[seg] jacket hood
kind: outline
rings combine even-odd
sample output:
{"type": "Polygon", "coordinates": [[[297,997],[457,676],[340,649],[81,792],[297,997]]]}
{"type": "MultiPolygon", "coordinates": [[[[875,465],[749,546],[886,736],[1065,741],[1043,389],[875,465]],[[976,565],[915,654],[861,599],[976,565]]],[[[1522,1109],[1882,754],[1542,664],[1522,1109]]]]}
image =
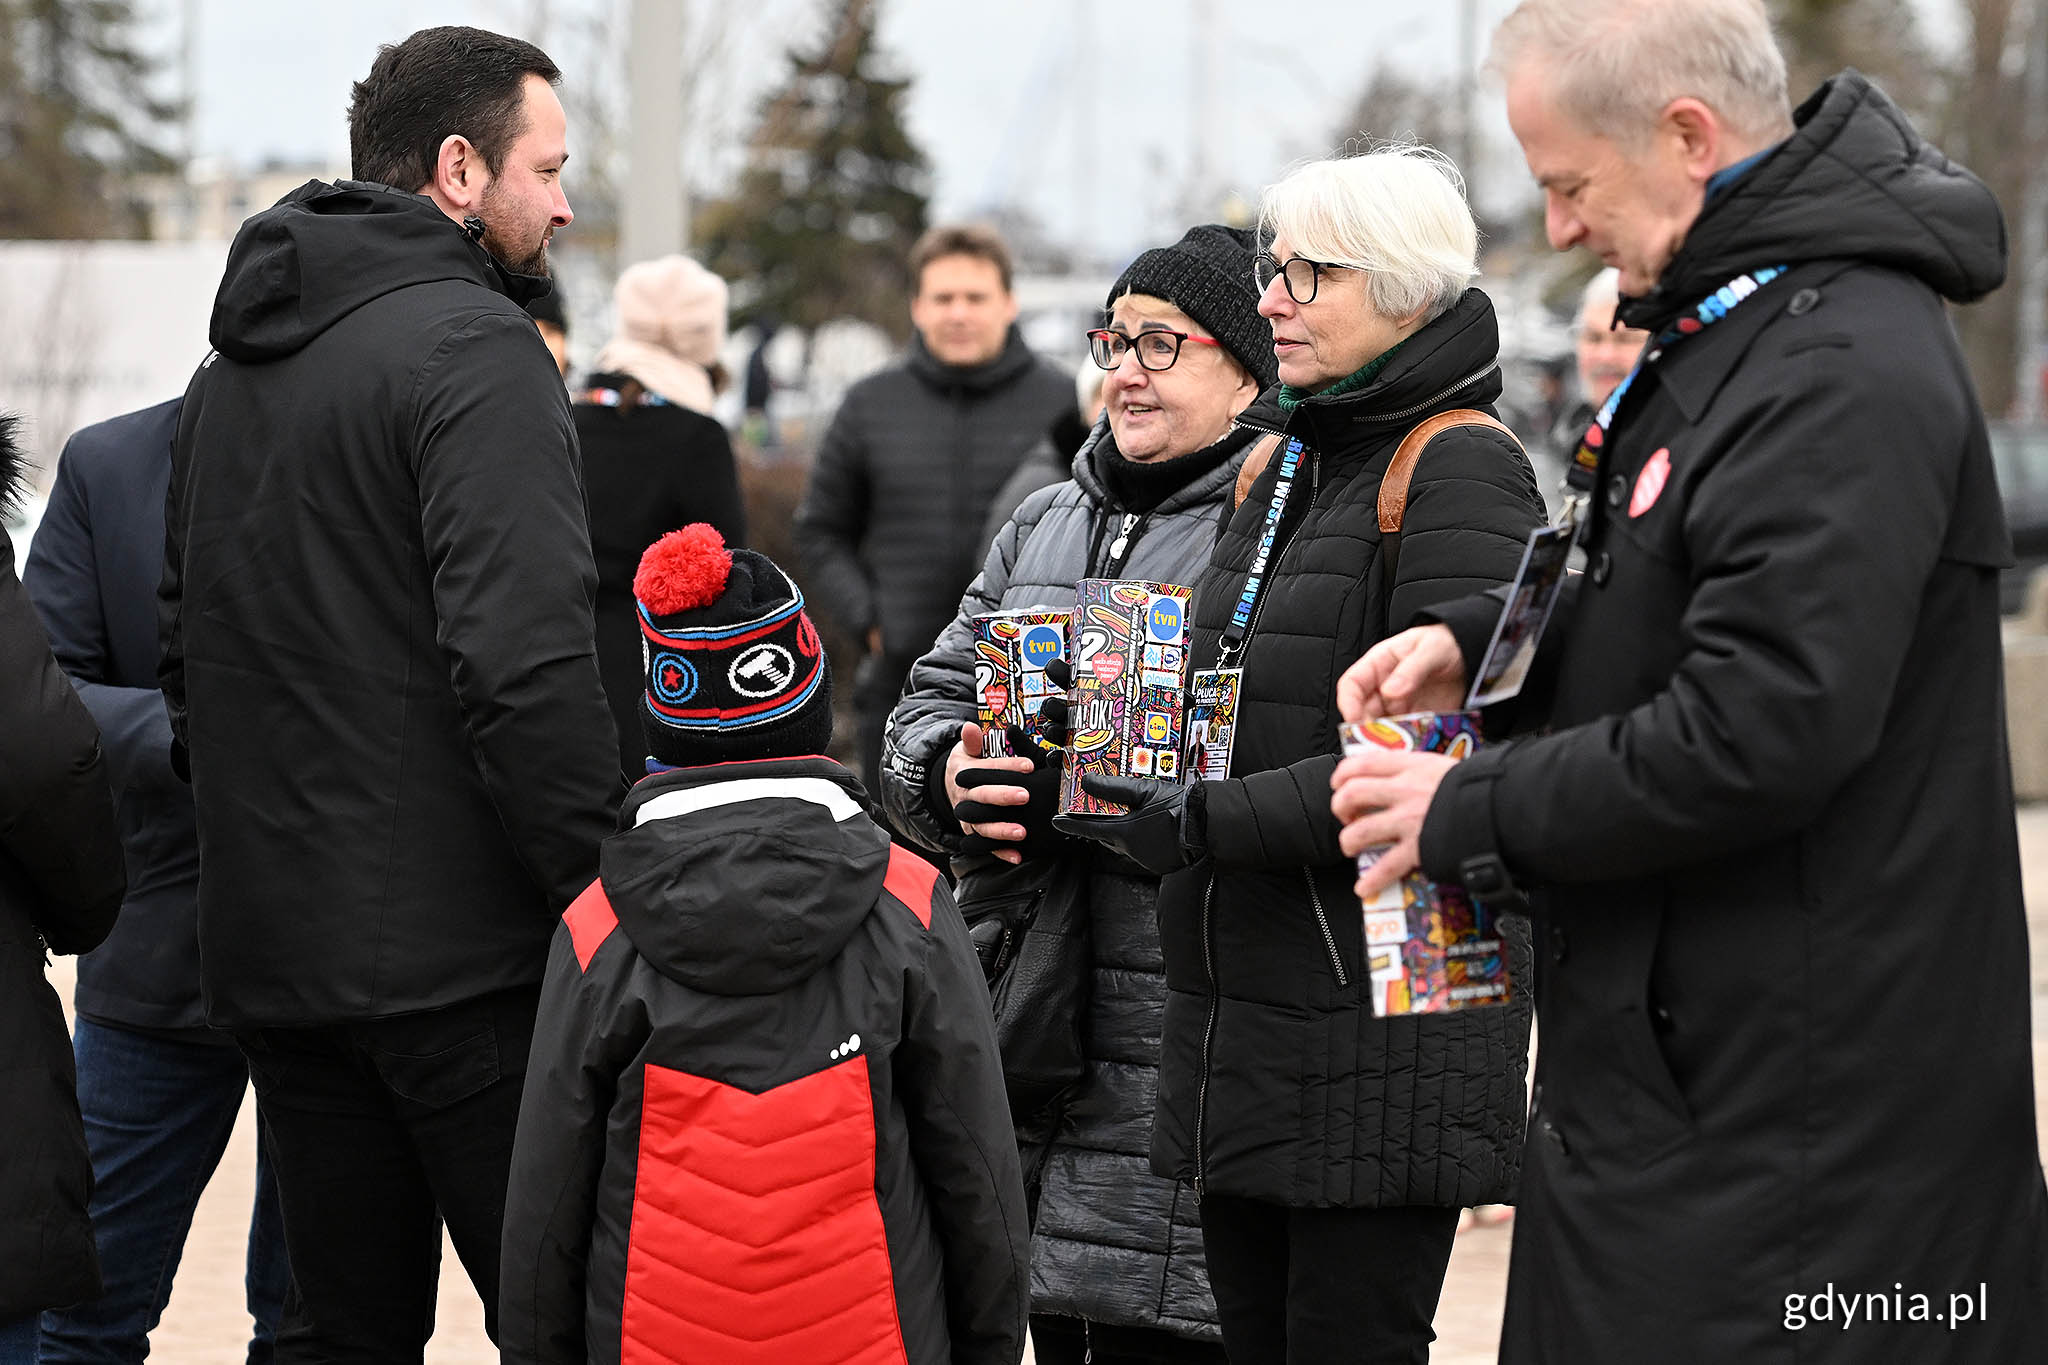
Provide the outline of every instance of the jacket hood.
{"type": "MultiPolygon", "coordinates": [[[[1497,319],[1490,298],[1478,288],[1468,288],[1456,304],[1405,340],[1383,370],[1361,389],[1335,396],[1310,395],[1281,422],[1281,429],[1334,456],[1356,447],[1374,446],[1379,433],[1387,427],[1410,428],[1435,412],[1491,404],[1502,393],[1497,319]]],[[[1277,414],[1278,386],[1249,407],[1239,422],[1277,414]]]]}
{"type": "Polygon", "coordinates": [[[398,289],[440,280],[461,280],[487,287],[520,303],[549,291],[548,280],[509,272],[426,197],[367,182],[308,182],[243,224],[232,245],[210,322],[209,341],[218,352],[241,362],[262,362],[293,354],[357,308],[398,289]]]}
{"type": "Polygon", "coordinates": [[[1013,322],[1008,329],[1003,350],[994,358],[978,366],[955,366],[942,363],[927,347],[921,334],[913,329],[906,360],[907,368],[923,382],[939,391],[961,391],[980,394],[1001,388],[1023,376],[1036,364],[1036,357],[1026,344],[1018,327],[1013,322]]]}
{"type": "Polygon", "coordinates": [[[1820,87],[1795,113],[1795,133],[1704,210],[1654,288],[1641,298],[1623,300],[1619,315],[1631,326],[1659,330],[1684,309],[1741,273],[1763,266],[1818,260],[1855,260],[1911,273],[1948,299],[1967,303],[1997,288],[2004,280],[2008,246],[2004,220],[1994,195],[1978,178],[1923,139],[1891,101],[1860,73],[1850,68],[1820,87]]]}
{"type": "Polygon", "coordinates": [[[599,876],[618,920],[642,957],[665,976],[695,990],[726,996],[763,995],[787,989],[815,974],[837,955],[880,899],[889,856],[889,838],[869,819],[858,782],[843,767],[826,758],[731,763],[675,770],[643,780],[630,792],[621,815],[622,831],[603,842],[599,876]]]}

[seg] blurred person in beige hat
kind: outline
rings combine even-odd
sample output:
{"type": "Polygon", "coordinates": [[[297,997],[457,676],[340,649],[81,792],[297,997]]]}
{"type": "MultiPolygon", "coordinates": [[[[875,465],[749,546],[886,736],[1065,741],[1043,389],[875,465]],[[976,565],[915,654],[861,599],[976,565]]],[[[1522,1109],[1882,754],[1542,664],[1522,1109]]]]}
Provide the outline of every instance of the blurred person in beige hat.
{"type": "Polygon", "coordinates": [[[596,357],[594,371],[628,375],[649,392],[668,402],[708,414],[728,377],[719,359],[726,339],[728,288],[723,280],[687,256],[676,254],[634,264],[622,273],[615,287],[616,332],[596,357]]]}

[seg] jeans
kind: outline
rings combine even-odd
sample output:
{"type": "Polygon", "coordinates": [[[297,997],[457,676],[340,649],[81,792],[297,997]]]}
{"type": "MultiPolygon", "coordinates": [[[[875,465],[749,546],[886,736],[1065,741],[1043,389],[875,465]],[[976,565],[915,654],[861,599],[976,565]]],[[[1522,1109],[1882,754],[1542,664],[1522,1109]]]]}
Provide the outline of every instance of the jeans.
{"type": "Polygon", "coordinates": [[[418,1363],[433,1329],[443,1224],[484,1306],[487,1333],[496,1341],[500,1244],[511,1151],[539,993],[537,986],[475,998],[429,1012],[310,1028],[262,1029],[238,1033],[272,1143],[294,1283],[277,1343],[279,1362],[418,1363]]]}
{"type": "Polygon", "coordinates": [[[38,1317],[32,1313],[21,1317],[0,1322],[0,1365],[37,1365],[38,1317]]]}
{"type": "Polygon", "coordinates": [[[1204,1246],[1212,1289],[1231,1365],[1427,1365],[1432,1326],[1455,1235],[1459,1209],[1415,1206],[1380,1208],[1292,1208],[1210,1192],[1200,1201],[1204,1246]]]}
{"type": "MultiPolygon", "coordinates": [[[[78,1018],[74,1032],[78,1098],[94,1173],[90,1212],[106,1292],[96,1301],[42,1315],[40,1359],[45,1364],[141,1362],[168,1300],[198,1201],[228,1144],[248,1083],[247,1067],[236,1047],[180,1040],[78,1018]]],[[[264,1143],[259,1138],[256,1187],[248,1240],[245,1293],[254,1328],[246,1359],[254,1365],[270,1362],[288,1276],[276,1189],[264,1143]]]]}

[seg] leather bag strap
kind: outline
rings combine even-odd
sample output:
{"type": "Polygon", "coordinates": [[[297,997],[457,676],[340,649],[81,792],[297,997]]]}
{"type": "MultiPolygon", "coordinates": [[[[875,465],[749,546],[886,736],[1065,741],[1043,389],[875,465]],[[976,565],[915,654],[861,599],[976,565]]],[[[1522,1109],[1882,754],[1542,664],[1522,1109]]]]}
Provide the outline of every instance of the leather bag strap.
{"type": "Polygon", "coordinates": [[[1520,449],[1522,445],[1507,426],[1483,412],[1475,409],[1455,409],[1436,414],[1414,427],[1403,439],[1380,484],[1377,507],[1379,527],[1383,535],[1397,534],[1402,528],[1411,482],[1423,450],[1434,437],[1448,429],[1461,426],[1478,426],[1493,429],[1503,434],[1520,449]]]}

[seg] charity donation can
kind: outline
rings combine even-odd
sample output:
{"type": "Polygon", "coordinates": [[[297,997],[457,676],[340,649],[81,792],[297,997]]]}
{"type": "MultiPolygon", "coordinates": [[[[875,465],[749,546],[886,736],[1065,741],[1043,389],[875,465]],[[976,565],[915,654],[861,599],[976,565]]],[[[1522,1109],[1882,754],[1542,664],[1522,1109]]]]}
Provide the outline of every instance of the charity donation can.
{"type": "Polygon", "coordinates": [[[1008,729],[1013,724],[1030,731],[1047,696],[1064,695],[1045,675],[1046,664],[1065,657],[1071,613],[1060,609],[1038,607],[977,615],[970,619],[975,645],[974,675],[978,720],[983,732],[983,757],[1012,756],[1008,729]]]}
{"type": "Polygon", "coordinates": [[[1182,733],[1187,675],[1187,607],[1192,591],[1186,586],[1147,581],[1086,579],[1078,583],[1068,643],[1073,682],[1070,698],[1070,751],[1062,782],[1059,810],[1062,814],[1121,815],[1125,808],[1090,796],[1080,783],[1088,773],[1181,782],[1182,733]]]}
{"type": "MultiPolygon", "coordinates": [[[[1506,952],[1495,914],[1457,886],[1437,883],[1415,871],[1362,905],[1365,945],[1373,1010],[1380,1017],[1438,1012],[1504,1004],[1512,998],[1506,952]]],[[[1440,753],[1462,760],[1482,744],[1477,712],[1403,714],[1341,727],[1342,750],[1347,757],[1380,750],[1440,753]]],[[[1382,848],[1363,851],[1357,859],[1361,874],[1386,851],[1382,848]]]]}

